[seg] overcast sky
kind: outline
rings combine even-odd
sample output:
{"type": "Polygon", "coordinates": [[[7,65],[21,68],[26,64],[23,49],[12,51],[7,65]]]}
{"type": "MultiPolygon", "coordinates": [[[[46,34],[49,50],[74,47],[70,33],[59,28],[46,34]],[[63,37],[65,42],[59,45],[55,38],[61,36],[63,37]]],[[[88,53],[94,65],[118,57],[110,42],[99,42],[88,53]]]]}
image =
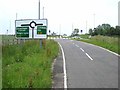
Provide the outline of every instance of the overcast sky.
{"type": "MultiPolygon", "coordinates": [[[[44,18],[47,18],[48,20],[48,30],[51,30],[52,33],[53,31],[58,34],[60,33],[63,34],[65,33],[69,35],[72,33],[72,29],[74,28],[78,28],[79,30],[83,30],[83,34],[84,33],[88,32],[89,28],[93,28],[104,23],[107,23],[114,27],[117,25],[118,25],[118,4],[119,0],[40,0],[41,1],[41,20],[43,17],[43,6],[44,8],[44,18]],[[95,21],[95,25],[94,23],[95,21]]],[[[38,0],[0,0],[0,33],[2,34],[6,34],[8,28],[8,33],[10,34],[15,33],[15,26],[16,12],[17,14],[17,19],[38,19],[38,0]]]]}

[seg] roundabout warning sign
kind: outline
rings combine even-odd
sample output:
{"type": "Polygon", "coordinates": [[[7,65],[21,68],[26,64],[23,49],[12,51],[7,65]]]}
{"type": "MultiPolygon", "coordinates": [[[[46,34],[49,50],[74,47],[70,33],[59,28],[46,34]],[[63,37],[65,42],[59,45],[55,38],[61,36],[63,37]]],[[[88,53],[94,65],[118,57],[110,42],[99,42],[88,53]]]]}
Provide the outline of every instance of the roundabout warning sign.
{"type": "Polygon", "coordinates": [[[23,20],[16,20],[15,23],[15,34],[16,38],[21,39],[43,39],[47,38],[47,30],[48,24],[47,19],[25,19],[23,20]]]}

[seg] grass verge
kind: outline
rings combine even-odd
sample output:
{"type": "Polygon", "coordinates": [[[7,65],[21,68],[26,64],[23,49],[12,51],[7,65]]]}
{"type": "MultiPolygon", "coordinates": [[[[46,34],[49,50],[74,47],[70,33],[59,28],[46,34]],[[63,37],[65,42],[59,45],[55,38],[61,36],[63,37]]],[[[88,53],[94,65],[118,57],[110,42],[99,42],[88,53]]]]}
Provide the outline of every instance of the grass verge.
{"type": "Polygon", "coordinates": [[[2,59],[2,85],[3,83],[2,88],[51,88],[52,84],[52,75],[51,68],[54,58],[57,57],[59,51],[59,47],[57,43],[55,41],[51,40],[46,40],[46,47],[44,47],[40,48],[39,43],[39,41],[28,41],[22,44],[18,45],[7,45],[2,47],[2,54],[3,52],[2,59]]]}
{"type": "Polygon", "coordinates": [[[89,43],[100,46],[107,49],[117,53],[120,54],[120,47],[119,49],[120,41],[119,43],[120,37],[113,37],[103,36],[97,35],[99,36],[94,36],[89,39],[88,38],[86,39],[87,38],[83,39],[85,38],[81,39],[76,39],[76,40],[85,42],[89,43]]]}

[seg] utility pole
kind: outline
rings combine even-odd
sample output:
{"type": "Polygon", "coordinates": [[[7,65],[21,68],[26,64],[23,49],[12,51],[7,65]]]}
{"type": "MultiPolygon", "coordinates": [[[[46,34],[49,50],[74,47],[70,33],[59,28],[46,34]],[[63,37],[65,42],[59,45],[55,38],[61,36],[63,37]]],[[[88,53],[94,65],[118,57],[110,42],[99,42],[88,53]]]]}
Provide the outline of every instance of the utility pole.
{"type": "Polygon", "coordinates": [[[87,19],[86,21],[86,35],[87,33],[87,19]]]}
{"type": "Polygon", "coordinates": [[[43,8],[43,20],[44,18],[44,6],[43,8]]]}
{"type": "Polygon", "coordinates": [[[7,30],[7,36],[8,34],[8,28],[7,30]]]}
{"type": "Polygon", "coordinates": [[[94,21],[93,19],[94,27],[95,29],[95,12],[93,15],[94,21]]]}
{"type": "Polygon", "coordinates": [[[39,1],[38,12],[38,19],[40,19],[40,0],[39,1]]]}
{"type": "Polygon", "coordinates": [[[10,24],[9,29],[11,32],[11,21],[10,19],[10,24]]]}
{"type": "Polygon", "coordinates": [[[72,33],[73,31],[73,23],[72,25],[72,33]]]}
{"type": "Polygon", "coordinates": [[[72,25],[72,34],[74,30],[73,22],[72,25]]]}
{"type": "MultiPolygon", "coordinates": [[[[38,19],[40,19],[40,0],[39,0],[38,7],[38,19]]],[[[40,48],[42,48],[42,39],[40,39],[40,48]]]]}
{"type": "Polygon", "coordinates": [[[17,19],[18,14],[16,12],[16,21],[17,19]]]}
{"type": "Polygon", "coordinates": [[[61,23],[59,26],[59,38],[61,35],[61,23]]]}

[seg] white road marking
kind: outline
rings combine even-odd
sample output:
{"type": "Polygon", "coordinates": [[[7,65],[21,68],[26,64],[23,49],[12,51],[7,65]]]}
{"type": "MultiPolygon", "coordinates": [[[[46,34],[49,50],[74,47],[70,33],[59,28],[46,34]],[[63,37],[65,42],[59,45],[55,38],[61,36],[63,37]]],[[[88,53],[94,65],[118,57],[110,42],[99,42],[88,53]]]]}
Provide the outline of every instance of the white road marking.
{"type": "Polygon", "coordinates": [[[77,44],[74,46],[79,47],[77,44]]]}
{"type": "Polygon", "coordinates": [[[96,47],[100,48],[113,54],[117,56],[120,56],[120,55],[114,52],[107,49],[100,46],[99,46],[92,44],[84,42],[82,42],[82,43],[90,45],[96,47]]]}
{"type": "Polygon", "coordinates": [[[85,54],[90,58],[88,59],[93,60],[90,56],[90,54],[89,56],[86,52],[85,54]]]}
{"type": "Polygon", "coordinates": [[[84,52],[84,51],[81,47],[80,49],[84,52]]]}
{"type": "Polygon", "coordinates": [[[74,43],[73,42],[73,44],[74,44],[74,43]]]}
{"type": "Polygon", "coordinates": [[[63,58],[63,65],[64,77],[64,88],[67,88],[67,77],[66,68],[65,55],[62,47],[60,43],[58,42],[59,45],[61,49],[63,58]]]}

